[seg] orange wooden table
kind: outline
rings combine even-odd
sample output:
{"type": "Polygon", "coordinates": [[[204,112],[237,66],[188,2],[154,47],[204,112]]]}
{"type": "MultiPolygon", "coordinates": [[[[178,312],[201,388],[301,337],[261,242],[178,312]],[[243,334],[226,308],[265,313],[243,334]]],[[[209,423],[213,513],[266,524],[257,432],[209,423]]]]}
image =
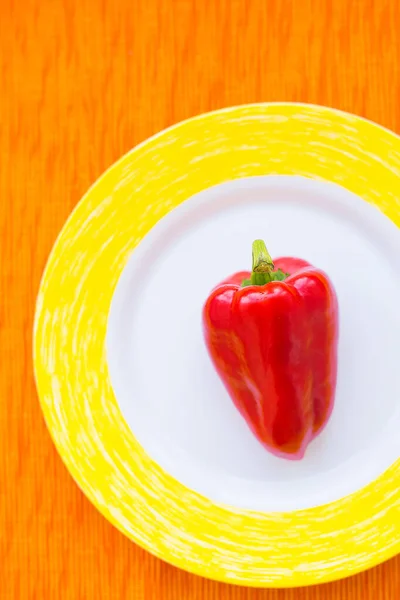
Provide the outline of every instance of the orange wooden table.
{"type": "Polygon", "coordinates": [[[40,277],[50,249],[68,214],[97,176],[117,158],[146,137],[179,120],[211,109],[247,102],[282,100],[319,103],[355,112],[400,132],[400,5],[398,0],[122,0],[115,3],[107,0],[2,0],[0,7],[0,415],[0,599],[34,600],[209,600],[223,598],[227,600],[397,600],[400,596],[400,557],[357,577],[321,587],[288,591],[247,590],[210,582],[179,571],[148,555],[121,535],[96,512],[73,482],[56,453],[42,419],[33,380],[31,353],[33,310],[40,277]]]}

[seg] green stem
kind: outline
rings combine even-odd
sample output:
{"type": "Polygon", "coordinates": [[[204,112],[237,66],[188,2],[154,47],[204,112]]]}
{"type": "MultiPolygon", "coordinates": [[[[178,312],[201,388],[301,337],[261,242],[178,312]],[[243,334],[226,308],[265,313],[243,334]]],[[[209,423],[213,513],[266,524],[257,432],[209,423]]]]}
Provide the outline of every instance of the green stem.
{"type": "Polygon", "coordinates": [[[263,240],[254,240],[252,247],[252,264],[251,285],[264,285],[273,280],[273,276],[274,264],[263,240]]]}

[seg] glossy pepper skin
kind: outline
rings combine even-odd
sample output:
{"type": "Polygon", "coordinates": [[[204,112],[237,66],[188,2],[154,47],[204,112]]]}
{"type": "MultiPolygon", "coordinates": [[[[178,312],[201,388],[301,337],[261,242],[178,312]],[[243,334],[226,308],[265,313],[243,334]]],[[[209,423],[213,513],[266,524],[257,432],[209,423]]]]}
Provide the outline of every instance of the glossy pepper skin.
{"type": "Polygon", "coordinates": [[[215,367],[234,403],[260,442],[273,454],[290,459],[301,459],[310,441],[318,435],[326,424],[333,410],[337,373],[338,305],[335,291],[327,275],[303,260],[295,258],[278,258],[273,263],[262,241],[257,239],[253,246],[253,271],[236,273],[214,288],[203,307],[203,326],[206,344],[215,367]]]}

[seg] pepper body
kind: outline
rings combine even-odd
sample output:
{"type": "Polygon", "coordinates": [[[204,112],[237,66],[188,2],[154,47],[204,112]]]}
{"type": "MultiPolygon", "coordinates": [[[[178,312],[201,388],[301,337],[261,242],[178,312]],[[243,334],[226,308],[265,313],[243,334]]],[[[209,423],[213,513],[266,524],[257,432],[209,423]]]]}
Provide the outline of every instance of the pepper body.
{"type": "Polygon", "coordinates": [[[252,274],[243,271],[232,275],[212,291],[203,308],[203,325],[206,344],[215,367],[234,403],[260,442],[273,454],[292,459],[302,458],[309,443],[325,427],[333,408],[337,374],[338,307],[335,291],[327,275],[303,260],[294,258],[279,258],[273,263],[274,270],[280,270],[287,275],[284,281],[271,281],[263,285],[241,285],[252,274]]]}

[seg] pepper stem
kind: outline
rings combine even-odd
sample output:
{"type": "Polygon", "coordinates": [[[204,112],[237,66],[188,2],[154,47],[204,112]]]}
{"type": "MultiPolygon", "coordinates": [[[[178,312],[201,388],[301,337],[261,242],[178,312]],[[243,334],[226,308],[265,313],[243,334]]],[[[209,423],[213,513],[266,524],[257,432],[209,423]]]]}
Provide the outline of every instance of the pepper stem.
{"type": "Polygon", "coordinates": [[[274,264],[263,240],[254,240],[252,247],[252,264],[251,285],[264,285],[272,281],[273,277],[272,273],[274,269],[274,264]]]}

